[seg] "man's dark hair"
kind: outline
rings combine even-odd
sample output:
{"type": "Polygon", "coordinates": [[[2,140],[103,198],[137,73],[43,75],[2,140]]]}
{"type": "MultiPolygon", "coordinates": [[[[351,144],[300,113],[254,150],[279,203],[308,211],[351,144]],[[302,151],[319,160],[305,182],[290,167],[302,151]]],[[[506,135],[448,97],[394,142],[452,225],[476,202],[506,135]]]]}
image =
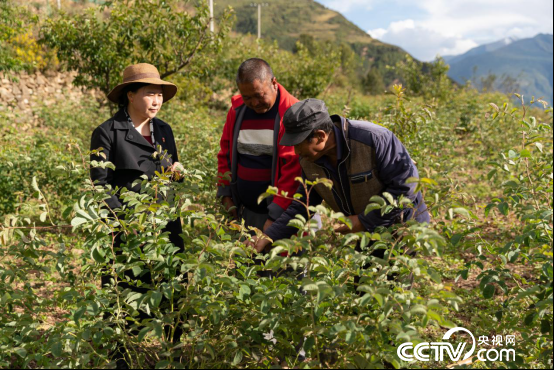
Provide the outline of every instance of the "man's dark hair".
{"type": "Polygon", "coordinates": [[[317,125],[305,140],[309,142],[315,137],[315,132],[319,130],[321,130],[328,134],[329,133],[333,130],[333,128],[334,124],[333,124],[332,120],[325,120],[317,125]]]}
{"type": "Polygon", "coordinates": [[[274,76],[273,72],[269,64],[265,60],[258,58],[252,58],[243,62],[240,66],[237,74],[236,81],[237,85],[242,84],[248,83],[252,83],[256,80],[263,82],[269,81],[273,80],[274,76]]]}
{"type": "Polygon", "coordinates": [[[151,85],[152,84],[146,83],[133,83],[126,86],[123,89],[120,95],[118,104],[119,108],[125,108],[128,106],[129,102],[128,95],[127,97],[128,92],[131,92],[136,93],[140,88],[151,85]]]}

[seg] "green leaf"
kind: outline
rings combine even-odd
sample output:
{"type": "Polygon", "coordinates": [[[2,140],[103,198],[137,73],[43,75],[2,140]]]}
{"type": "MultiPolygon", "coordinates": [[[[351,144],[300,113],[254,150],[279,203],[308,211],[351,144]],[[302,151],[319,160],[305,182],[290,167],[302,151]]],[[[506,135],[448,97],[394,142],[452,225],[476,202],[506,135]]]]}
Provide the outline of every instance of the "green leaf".
{"type": "Polygon", "coordinates": [[[99,345],[101,343],[102,337],[103,336],[102,332],[97,332],[92,335],[93,342],[97,345],[99,345]]]}
{"type": "Polygon", "coordinates": [[[427,313],[427,307],[423,306],[425,305],[417,304],[410,309],[410,312],[414,314],[419,314],[426,315],[427,313]]]}
{"type": "Polygon", "coordinates": [[[62,354],[62,345],[61,341],[57,341],[53,343],[51,347],[51,351],[52,355],[56,357],[60,357],[62,354]]]}
{"type": "Polygon", "coordinates": [[[163,296],[162,292],[158,291],[154,291],[153,293],[152,291],[151,302],[153,307],[158,307],[161,302],[163,296]]]}
{"type": "Polygon", "coordinates": [[[78,324],[79,320],[81,319],[83,315],[86,311],[86,307],[84,306],[82,306],[75,311],[73,315],[73,318],[76,324],[78,324]]]}
{"type": "Polygon", "coordinates": [[[81,216],[81,217],[91,221],[94,220],[88,213],[81,209],[80,209],[76,211],[76,214],[81,216]]]}
{"type": "Polygon", "coordinates": [[[547,319],[542,319],[541,322],[541,333],[543,334],[547,334],[552,332],[553,328],[552,321],[547,319]]]}
{"type": "Polygon", "coordinates": [[[157,338],[161,338],[163,333],[163,329],[161,324],[156,320],[157,321],[152,321],[152,325],[154,326],[154,334],[157,338]]]}
{"type": "Polygon", "coordinates": [[[239,293],[238,298],[242,301],[243,301],[250,296],[251,292],[251,290],[249,286],[245,284],[241,284],[239,289],[239,293]]]}
{"type": "Polygon", "coordinates": [[[356,337],[356,335],[355,331],[351,330],[350,330],[346,332],[345,336],[345,340],[347,344],[352,344],[354,341],[356,337]]]}
{"type": "Polygon", "coordinates": [[[91,256],[94,260],[95,261],[99,263],[104,263],[105,261],[105,256],[103,252],[96,246],[92,248],[91,252],[91,256]]]}
{"type": "Polygon", "coordinates": [[[432,186],[438,186],[438,184],[435,180],[428,178],[422,177],[424,178],[420,178],[420,182],[425,183],[432,186]]]}
{"type": "Polygon", "coordinates": [[[238,350],[235,354],[234,358],[232,362],[233,367],[234,366],[238,366],[236,365],[240,364],[243,358],[243,354],[241,350],[238,350]]]}
{"type": "Polygon", "coordinates": [[[219,324],[221,317],[219,309],[215,309],[211,311],[209,316],[211,320],[211,322],[215,325],[219,324]]]}
{"type": "Polygon", "coordinates": [[[266,192],[262,194],[258,197],[257,203],[258,201],[258,204],[261,204],[265,199],[270,197],[275,195],[273,194],[271,194],[267,192],[266,192]]]}
{"type": "Polygon", "coordinates": [[[143,270],[141,266],[133,266],[132,269],[133,275],[136,277],[138,277],[143,270]]]}
{"type": "Polygon", "coordinates": [[[378,209],[382,208],[381,207],[379,204],[375,203],[371,203],[366,206],[364,213],[366,215],[372,211],[378,209]]]}
{"type": "Polygon", "coordinates": [[[14,349],[14,352],[22,358],[25,358],[27,355],[27,350],[24,348],[19,347],[14,349]]]}
{"type": "Polygon", "coordinates": [[[457,246],[460,241],[464,236],[463,234],[454,234],[451,238],[451,243],[453,247],[457,246]]]}
{"type": "Polygon", "coordinates": [[[32,179],[31,184],[31,188],[36,192],[40,192],[37,182],[36,176],[33,176],[32,179]]]}
{"type": "Polygon", "coordinates": [[[385,199],[389,202],[390,205],[395,204],[395,200],[393,196],[389,193],[387,192],[383,192],[382,194],[385,199]]]}
{"type": "Polygon", "coordinates": [[[439,323],[441,323],[443,320],[441,316],[441,315],[434,311],[430,310],[427,311],[427,316],[429,319],[437,321],[439,323]]]}
{"type": "Polygon", "coordinates": [[[508,215],[509,211],[509,206],[506,202],[502,202],[497,205],[497,207],[504,216],[508,215]]]}
{"type": "Polygon", "coordinates": [[[391,205],[388,205],[383,208],[382,207],[381,214],[383,216],[389,213],[394,210],[395,206],[391,205]]]}
{"type": "Polygon", "coordinates": [[[71,225],[74,227],[78,226],[87,222],[88,222],[88,220],[80,217],[75,217],[73,220],[72,218],[71,225]]]}
{"type": "Polygon", "coordinates": [[[526,290],[519,293],[518,294],[515,298],[516,301],[531,295],[533,295],[540,291],[540,286],[536,285],[526,290]]]}
{"type": "Polygon", "coordinates": [[[381,308],[382,306],[383,308],[384,300],[381,294],[376,293],[374,294],[373,295],[373,296],[376,300],[381,308]]]}
{"type": "Polygon", "coordinates": [[[374,297],[370,294],[366,294],[360,299],[359,304],[362,308],[363,307],[367,305],[373,298],[374,297]]]}
{"type": "Polygon", "coordinates": [[[469,211],[465,208],[461,207],[456,207],[458,208],[451,208],[447,211],[449,211],[450,218],[452,218],[453,220],[454,214],[458,214],[462,216],[464,216],[468,218],[471,218],[471,215],[469,211]]]}
{"type": "Polygon", "coordinates": [[[314,336],[310,336],[306,338],[303,345],[303,348],[307,354],[314,346],[315,344],[315,338],[314,336]]]}
{"type": "Polygon", "coordinates": [[[483,295],[485,299],[489,299],[493,297],[495,293],[495,286],[491,284],[486,284],[483,290],[483,295]]]}
{"type": "Polygon", "coordinates": [[[523,149],[520,153],[520,156],[523,158],[531,158],[532,156],[531,152],[527,149],[523,149]]]}
{"type": "Polygon", "coordinates": [[[386,204],[385,200],[381,197],[377,195],[375,195],[370,198],[370,202],[378,203],[381,206],[385,206],[386,204]]]}
{"type": "Polygon", "coordinates": [[[433,281],[439,284],[442,282],[442,278],[440,273],[434,269],[432,268],[431,267],[428,271],[429,275],[433,281]]]}
{"type": "Polygon", "coordinates": [[[529,326],[533,325],[534,322],[536,317],[538,317],[537,313],[536,312],[532,312],[526,316],[524,320],[524,324],[527,326],[529,326]]]}
{"type": "Polygon", "coordinates": [[[155,368],[158,369],[167,368],[170,363],[170,361],[166,360],[161,360],[156,363],[155,368]]]}
{"type": "Polygon", "coordinates": [[[144,338],[152,329],[149,327],[145,327],[141,329],[138,335],[138,341],[141,342],[144,338]]]}
{"type": "Polygon", "coordinates": [[[62,214],[62,218],[64,219],[68,219],[68,218],[72,212],[73,211],[73,207],[71,206],[67,207],[66,207],[62,214]]]}

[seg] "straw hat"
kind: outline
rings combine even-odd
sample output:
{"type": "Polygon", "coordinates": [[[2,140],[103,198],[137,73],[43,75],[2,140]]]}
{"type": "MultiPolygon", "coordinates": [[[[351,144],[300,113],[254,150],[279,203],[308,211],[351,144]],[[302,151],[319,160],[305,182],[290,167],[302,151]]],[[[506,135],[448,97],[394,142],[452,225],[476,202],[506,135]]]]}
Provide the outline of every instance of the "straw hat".
{"type": "Polygon", "coordinates": [[[115,87],[107,96],[109,100],[115,103],[119,103],[119,99],[122,92],[126,86],[135,83],[141,83],[157,85],[161,85],[163,90],[164,102],[168,101],[175,96],[177,90],[177,86],[169,82],[163,81],[160,77],[160,75],[156,67],[147,63],[140,63],[126,67],[123,73],[123,82],[115,87]]]}

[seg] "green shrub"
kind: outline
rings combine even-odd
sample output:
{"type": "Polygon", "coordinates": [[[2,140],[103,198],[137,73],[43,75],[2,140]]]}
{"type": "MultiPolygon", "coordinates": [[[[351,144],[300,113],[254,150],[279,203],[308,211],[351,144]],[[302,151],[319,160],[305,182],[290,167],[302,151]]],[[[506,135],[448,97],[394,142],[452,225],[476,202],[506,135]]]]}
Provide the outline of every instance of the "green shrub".
{"type": "Polygon", "coordinates": [[[36,17],[34,17],[23,7],[19,6],[8,0],[0,0],[0,71],[5,71],[37,68],[43,66],[36,62],[40,56],[33,39],[28,36],[29,27],[33,25],[36,21],[36,17]],[[36,50],[28,50],[30,45],[36,50]]]}
{"type": "Polygon", "coordinates": [[[56,50],[60,63],[68,70],[74,70],[79,73],[74,82],[77,86],[97,88],[107,94],[120,80],[122,71],[126,66],[146,61],[156,66],[163,78],[170,76],[186,68],[209,69],[213,66],[205,62],[201,55],[219,52],[223,40],[228,31],[228,11],[224,14],[218,23],[220,30],[214,33],[209,32],[209,15],[207,4],[199,5],[190,11],[182,10],[183,2],[162,0],[151,1],[143,0],[120,0],[106,3],[106,6],[92,8],[83,14],[69,16],[62,13],[58,18],[48,19],[42,26],[40,42],[56,50]],[[110,13],[104,17],[104,10],[110,13]]]}

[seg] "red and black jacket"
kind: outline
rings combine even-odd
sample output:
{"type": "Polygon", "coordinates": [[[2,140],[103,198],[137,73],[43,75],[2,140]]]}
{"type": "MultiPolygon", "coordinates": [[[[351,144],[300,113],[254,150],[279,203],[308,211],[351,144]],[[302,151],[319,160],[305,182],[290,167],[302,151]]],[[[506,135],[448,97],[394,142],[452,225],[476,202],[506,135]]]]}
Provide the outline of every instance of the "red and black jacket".
{"type": "MultiPolygon", "coordinates": [[[[240,199],[238,199],[236,188],[238,159],[237,142],[244,113],[246,107],[241,96],[237,95],[232,97],[232,106],[228,113],[220,143],[220,150],[218,154],[218,197],[231,196],[236,206],[240,208],[240,199]],[[223,177],[227,173],[232,173],[230,182],[223,177]]],[[[272,170],[272,186],[276,186],[280,192],[285,191],[291,196],[296,192],[299,183],[294,179],[302,174],[298,158],[293,147],[282,146],[278,144],[285,131],[282,122],[282,118],[287,110],[298,101],[282,86],[278,84],[279,93],[278,114],[275,122],[272,170]]],[[[270,219],[275,220],[287,209],[292,201],[279,197],[274,197],[268,207],[270,219]]]]}

